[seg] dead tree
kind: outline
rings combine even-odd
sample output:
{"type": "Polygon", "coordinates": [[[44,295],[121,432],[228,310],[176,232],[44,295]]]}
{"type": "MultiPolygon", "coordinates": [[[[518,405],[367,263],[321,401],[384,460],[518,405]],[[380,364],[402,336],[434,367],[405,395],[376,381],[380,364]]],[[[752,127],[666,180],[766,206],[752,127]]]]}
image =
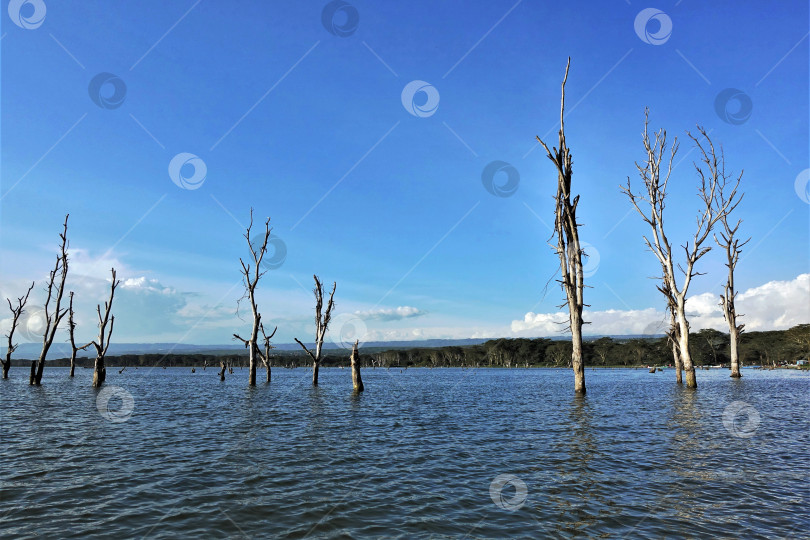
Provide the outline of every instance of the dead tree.
{"type": "Polygon", "coordinates": [[[693,278],[702,274],[695,270],[695,263],[712,249],[703,245],[716,223],[736,206],[733,197],[715,206],[716,193],[726,182],[722,175],[722,155],[718,156],[711,141],[703,128],[697,127],[702,140],[687,133],[701,153],[701,162],[694,164],[699,179],[698,193],[701,204],[696,220],[696,231],[691,240],[682,245],[685,257],[683,262],[676,262],[671,243],[665,232],[664,221],[664,211],[666,207],[667,185],[673,169],[673,161],[678,149],[677,137],[673,142],[667,162],[663,160],[667,150],[666,131],[661,128],[651,140],[648,130],[648,110],[645,110],[643,141],[647,159],[642,163],[635,163],[645,187],[638,194],[632,191],[629,176],[626,185],[621,188],[644,221],[650,228],[652,234],[643,236],[645,243],[657,258],[663,269],[663,279],[673,302],[677,329],[678,351],[681,359],[687,387],[697,388],[694,366],[689,348],[689,325],[686,315],[686,295],[693,278]],[[676,268],[682,276],[680,284],[676,275],[676,268]],[[649,207],[644,211],[641,206],[649,207]]]}
{"type": "Polygon", "coordinates": [[[75,365],[76,357],[79,350],[84,350],[91,344],[89,343],[81,347],[77,347],[75,343],[75,339],[74,335],[76,324],[74,320],[73,300],[74,294],[71,290],[70,295],[69,312],[68,319],[69,337],[71,345],[71,353],[69,377],[74,377],[75,365]]]}
{"type": "Polygon", "coordinates": [[[277,330],[277,325],[274,329],[272,333],[268,336],[265,332],[263,325],[264,324],[260,324],[260,329],[262,336],[264,347],[264,352],[261,356],[261,360],[266,368],[266,382],[270,384],[271,380],[270,350],[274,347],[270,343],[270,341],[275,334],[277,330]]]}
{"type": "MultiPolygon", "coordinates": [[[[725,318],[729,328],[731,377],[736,378],[741,377],[738,346],[740,337],[745,325],[737,323],[737,318],[744,315],[736,313],[735,302],[737,293],[734,282],[734,273],[743,246],[749,242],[751,238],[741,241],[737,233],[743,220],[738,220],[733,227],[729,224],[728,215],[742,199],[742,193],[719,220],[724,228],[720,232],[720,237],[714,236],[716,244],[725,250],[727,260],[728,276],[720,302],[725,318]]],[[[725,188],[728,183],[723,168],[724,161],[721,150],[720,169],[719,174],[722,180],[715,198],[715,204],[718,209],[722,209],[726,202],[725,188]]],[[[728,197],[734,199],[742,174],[728,197]]]]}
{"type": "Polygon", "coordinates": [[[7,379],[11,363],[11,356],[18,346],[13,344],[13,337],[15,330],[18,325],[20,318],[24,312],[24,308],[28,300],[30,293],[35,285],[33,281],[27,292],[23,297],[19,297],[14,305],[9,298],[6,299],[10,310],[12,314],[12,321],[10,330],[6,336],[8,340],[7,350],[5,359],[2,363],[2,375],[3,379],[7,379]]]}
{"type": "Polygon", "coordinates": [[[323,299],[323,286],[317,275],[314,276],[315,284],[314,292],[316,300],[316,324],[315,353],[311,352],[298,338],[294,339],[313,360],[313,386],[318,386],[318,373],[321,360],[322,348],[323,343],[331,318],[332,311],[334,307],[334,303],[333,299],[336,288],[336,282],[333,283],[333,287],[328,302],[325,314],[322,317],[323,299]]]}
{"type": "Polygon", "coordinates": [[[225,381],[225,374],[227,366],[226,367],[226,363],[223,359],[220,362],[221,369],[219,372],[219,376],[221,381],[225,381]]]}
{"type": "Polygon", "coordinates": [[[566,296],[566,302],[559,307],[568,305],[569,317],[569,327],[572,337],[572,350],[571,363],[575,378],[575,392],[586,393],[584,366],[582,352],[582,327],[584,323],[582,317],[584,302],[583,296],[584,280],[582,258],[583,252],[579,238],[576,211],[579,200],[579,194],[571,200],[572,164],[572,157],[566,143],[564,131],[564,111],[565,89],[570,63],[569,57],[562,85],[562,92],[560,115],[559,147],[554,147],[552,152],[538,135],[537,139],[547,152],[547,157],[554,163],[558,175],[555,202],[555,229],[553,234],[558,242],[553,246],[560,260],[561,278],[560,282],[566,296]]]}
{"type": "Polygon", "coordinates": [[[250,303],[252,316],[252,324],[250,336],[247,340],[235,333],[233,338],[242,341],[249,350],[249,386],[256,386],[256,369],[261,356],[258,346],[258,335],[261,322],[261,317],[256,304],[255,292],[260,278],[266,273],[261,271],[261,262],[267,250],[267,244],[271,233],[270,218],[266,218],[264,235],[260,246],[257,251],[251,238],[251,231],[253,224],[253,208],[250,212],[250,222],[244,235],[247,241],[253,264],[252,268],[250,260],[246,265],[240,256],[240,260],[245,288],[245,292],[241,299],[247,298],[250,303]]]}
{"type": "Polygon", "coordinates": [[[358,350],[359,340],[356,340],[350,357],[351,365],[353,387],[355,392],[364,392],[364,387],[361,376],[360,367],[360,359],[358,350]]]}
{"type": "Polygon", "coordinates": [[[101,306],[97,305],[99,333],[97,339],[78,349],[83,349],[92,345],[96,350],[96,358],[94,364],[93,387],[99,387],[105,382],[106,376],[105,358],[106,356],[114,326],[114,317],[111,313],[115,290],[120,283],[116,278],[116,272],[114,268],[110,270],[112,277],[109,300],[104,303],[105,310],[103,316],[101,310],[101,306]]]}
{"type": "Polygon", "coordinates": [[[50,272],[48,281],[46,301],[44,305],[45,329],[43,337],[43,346],[39,357],[29,379],[30,385],[40,385],[47,355],[55,337],[58,327],[68,310],[61,307],[61,303],[65,287],[65,283],[68,271],[67,237],[68,213],[64,222],[63,231],[60,235],[61,242],[60,251],[56,258],[54,269],[50,272]]]}

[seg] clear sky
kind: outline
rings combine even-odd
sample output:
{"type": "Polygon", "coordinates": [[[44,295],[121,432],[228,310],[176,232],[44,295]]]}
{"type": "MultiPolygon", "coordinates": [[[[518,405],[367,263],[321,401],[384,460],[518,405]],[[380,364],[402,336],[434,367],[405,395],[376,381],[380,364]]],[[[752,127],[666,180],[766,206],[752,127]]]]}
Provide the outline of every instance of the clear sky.
{"type": "MultiPolygon", "coordinates": [[[[701,124],[724,150],[728,170],[743,171],[744,200],[737,210],[743,235],[752,236],[736,273],[748,329],[784,328],[810,319],[808,167],[808,2],[663,0],[653,5],[635,0],[548,2],[535,0],[288,2],[192,0],[165,2],[4,0],[1,27],[0,291],[4,297],[23,294],[26,281],[37,280],[36,306],[53,259],[64,214],[70,212],[71,289],[76,291],[80,335],[93,335],[95,303],[104,298],[111,265],[124,281],[116,302],[116,341],[222,343],[248,326],[234,314],[241,293],[239,257],[248,253],[243,234],[252,206],[259,223],[270,216],[277,249],[267,256],[273,264],[260,283],[259,306],[265,320],[280,326],[275,340],[312,339],[312,274],[337,284],[336,334],[346,322],[367,340],[555,335],[563,296],[554,279],[559,262],[547,243],[553,218],[554,168],[534,141],[537,134],[556,144],[561,79],[569,56],[566,133],[574,159],[574,191],[580,194],[581,236],[589,245],[586,333],[642,333],[663,318],[663,302],[653,279],[660,267],[643,245],[644,226],[618,188],[629,177],[637,184],[634,161],[644,158],[640,137],[645,106],[651,109],[651,128],[664,128],[681,142],[667,209],[674,244],[689,238],[698,206],[692,147],[685,132],[701,124]],[[499,169],[487,186],[482,174],[499,169]]],[[[691,285],[693,328],[725,325],[716,305],[726,271],[717,248],[699,262],[702,275],[691,285]]]]}

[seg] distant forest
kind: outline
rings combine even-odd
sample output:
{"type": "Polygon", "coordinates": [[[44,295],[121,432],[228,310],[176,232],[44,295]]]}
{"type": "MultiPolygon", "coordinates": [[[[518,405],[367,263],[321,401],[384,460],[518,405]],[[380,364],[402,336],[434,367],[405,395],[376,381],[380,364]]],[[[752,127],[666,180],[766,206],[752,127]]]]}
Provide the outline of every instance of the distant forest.
{"type": "MultiPolygon", "coordinates": [[[[571,340],[501,338],[474,345],[390,350],[361,348],[361,362],[365,367],[568,367],[571,360],[571,340]]],[[[667,337],[650,338],[616,339],[604,337],[584,342],[583,356],[587,366],[629,366],[666,365],[674,363],[671,345],[667,337]]],[[[741,335],[740,358],[743,365],[779,366],[810,358],[810,324],[803,324],[784,331],[745,332],[741,335]]],[[[248,354],[129,354],[107,357],[108,367],[205,367],[218,368],[223,359],[232,367],[247,367],[248,354]]],[[[729,335],[715,330],[707,329],[690,334],[690,349],[697,366],[726,365],[729,361],[729,335]]],[[[311,367],[311,359],[305,353],[296,351],[279,351],[271,355],[274,367],[311,367]]],[[[328,350],[320,365],[325,367],[348,366],[350,350],[328,350]]],[[[69,366],[69,358],[48,360],[49,366],[69,366]]],[[[77,367],[92,367],[93,358],[77,358],[77,367]]],[[[15,366],[29,366],[29,360],[13,360],[15,366]]]]}

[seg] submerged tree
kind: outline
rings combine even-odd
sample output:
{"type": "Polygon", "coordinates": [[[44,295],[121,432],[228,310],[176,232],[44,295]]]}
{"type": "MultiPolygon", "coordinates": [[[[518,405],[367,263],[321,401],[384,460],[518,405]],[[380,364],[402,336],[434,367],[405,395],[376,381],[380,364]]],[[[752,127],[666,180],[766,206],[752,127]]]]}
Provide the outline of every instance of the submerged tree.
{"type": "Polygon", "coordinates": [[[274,347],[269,343],[277,331],[277,325],[269,336],[266,334],[262,323],[260,326],[260,330],[262,334],[264,349],[264,353],[259,356],[261,356],[261,360],[266,369],[266,382],[271,382],[270,350],[274,347]]]}
{"type": "MultiPolygon", "coordinates": [[[[729,225],[728,214],[742,199],[742,194],[737,200],[720,219],[723,228],[720,232],[720,237],[714,236],[716,243],[726,251],[728,275],[720,303],[729,329],[731,378],[741,378],[739,352],[739,340],[745,324],[737,325],[737,318],[744,315],[736,313],[735,301],[737,293],[734,282],[734,274],[743,246],[750,241],[750,237],[742,242],[737,235],[742,220],[738,220],[734,226],[729,225]]],[[[726,203],[725,182],[720,187],[715,198],[716,206],[721,207],[726,203]]],[[[737,187],[740,181],[739,178],[728,198],[735,199],[737,187]]],[[[723,169],[724,160],[721,158],[719,174],[725,179],[726,175],[723,169]]]]}
{"type": "Polygon", "coordinates": [[[359,340],[356,340],[353,347],[350,360],[351,366],[353,387],[355,392],[364,392],[364,387],[361,376],[360,369],[360,359],[358,350],[359,340]]]}
{"type": "Polygon", "coordinates": [[[564,129],[564,111],[565,89],[570,63],[569,57],[562,85],[562,93],[560,113],[559,148],[555,147],[552,152],[538,135],[537,139],[547,152],[547,156],[554,164],[558,172],[557,189],[555,200],[555,235],[558,243],[554,248],[560,260],[561,278],[561,285],[566,295],[566,301],[561,307],[567,304],[569,312],[569,327],[572,337],[572,346],[571,363],[575,378],[575,392],[586,393],[584,366],[582,351],[582,327],[584,323],[582,317],[584,302],[583,298],[584,280],[582,257],[583,253],[579,238],[576,211],[579,200],[579,194],[571,200],[572,158],[566,143],[564,129]]]}
{"type": "Polygon", "coordinates": [[[96,350],[96,358],[94,363],[93,386],[98,388],[106,381],[106,373],[105,358],[109,347],[114,325],[114,317],[111,313],[115,290],[120,283],[116,278],[116,272],[114,268],[111,271],[112,278],[111,283],[109,300],[104,303],[104,313],[102,316],[101,306],[97,304],[97,311],[99,323],[99,333],[97,339],[80,348],[80,350],[93,345],[96,350]]]}
{"type": "MultiPolygon", "coordinates": [[[[646,156],[644,163],[635,163],[645,188],[638,193],[632,191],[629,177],[625,186],[620,187],[650,229],[652,234],[643,237],[647,246],[655,255],[663,269],[663,279],[673,302],[677,329],[678,349],[686,379],[686,385],[690,388],[697,388],[694,366],[689,348],[689,325],[686,315],[686,294],[693,278],[702,274],[695,270],[695,263],[712,248],[703,245],[716,223],[736,206],[735,196],[715,205],[718,191],[724,188],[728,182],[723,173],[723,156],[718,156],[711,141],[703,128],[698,127],[700,139],[688,134],[702,154],[701,164],[695,163],[695,168],[699,178],[698,193],[701,204],[696,220],[696,231],[691,240],[682,245],[685,256],[683,263],[674,261],[671,242],[665,233],[664,220],[668,182],[672,172],[674,158],[678,148],[677,138],[673,141],[667,162],[663,160],[667,150],[666,131],[661,129],[651,138],[648,131],[648,110],[645,110],[643,140],[646,156]],[[676,268],[683,278],[679,284],[676,274],[676,268]],[[641,206],[649,207],[645,211],[641,206]]],[[[735,186],[731,193],[737,193],[735,186]]]]}
{"type": "Polygon", "coordinates": [[[314,292],[316,300],[316,313],[315,354],[311,351],[297,338],[294,339],[313,360],[313,386],[318,386],[318,375],[321,358],[323,342],[331,319],[331,314],[334,307],[334,303],[333,299],[336,288],[336,282],[333,283],[333,287],[328,302],[325,314],[322,317],[323,299],[323,285],[316,274],[314,275],[315,285],[314,292]]]}
{"type": "Polygon", "coordinates": [[[76,324],[74,318],[73,301],[74,293],[71,291],[69,295],[70,300],[69,303],[68,328],[71,347],[71,353],[69,377],[74,377],[76,356],[79,350],[83,350],[90,345],[89,343],[81,347],[76,347],[75,336],[75,330],[76,324]]]}
{"type": "Polygon", "coordinates": [[[43,337],[43,344],[39,359],[32,364],[29,381],[30,385],[40,385],[47,355],[55,337],[58,327],[68,310],[61,306],[68,270],[67,237],[68,213],[64,222],[63,231],[60,235],[61,242],[59,255],[57,253],[54,269],[50,272],[48,280],[46,301],[44,305],[44,315],[45,329],[43,337]]]}
{"type": "Polygon", "coordinates": [[[6,356],[4,361],[2,361],[2,378],[7,380],[9,371],[11,364],[11,356],[18,346],[13,344],[13,336],[20,319],[23,313],[30,294],[35,285],[33,281],[31,285],[24,296],[17,298],[16,305],[12,304],[11,299],[7,298],[7,302],[12,315],[11,327],[8,334],[6,334],[8,341],[6,356]]]}
{"type": "MultiPolygon", "coordinates": [[[[257,250],[251,237],[251,231],[253,224],[253,208],[250,212],[250,222],[244,235],[247,241],[253,263],[252,268],[250,261],[246,264],[240,256],[240,261],[245,288],[245,292],[242,299],[247,298],[250,304],[252,316],[252,324],[250,336],[247,340],[234,332],[234,338],[242,341],[249,350],[249,386],[256,386],[256,371],[258,362],[262,356],[258,346],[258,335],[261,323],[261,316],[258,310],[255,296],[256,288],[260,279],[265,273],[261,271],[262,260],[267,251],[267,244],[271,233],[270,218],[266,218],[264,234],[257,250]]],[[[221,378],[224,380],[224,371],[221,378]]]]}

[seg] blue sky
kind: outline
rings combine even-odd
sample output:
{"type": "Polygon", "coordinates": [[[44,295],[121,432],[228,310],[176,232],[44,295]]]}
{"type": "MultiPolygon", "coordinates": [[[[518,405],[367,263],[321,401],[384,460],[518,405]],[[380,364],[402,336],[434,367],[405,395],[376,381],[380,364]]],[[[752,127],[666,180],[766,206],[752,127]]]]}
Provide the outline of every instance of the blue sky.
{"type": "MultiPolygon", "coordinates": [[[[572,58],[567,88],[566,135],[572,151],[582,239],[592,246],[587,292],[592,333],[639,333],[662,317],[662,302],[653,280],[658,264],[642,243],[643,224],[619,189],[643,156],[640,136],[645,106],[651,108],[651,128],[663,127],[681,140],[667,211],[674,244],[690,236],[697,204],[692,146],[684,131],[702,124],[725,152],[727,168],[743,173],[744,201],[737,210],[743,233],[753,237],[737,270],[737,285],[750,307],[749,329],[779,328],[810,320],[807,181],[808,157],[808,3],[661,1],[651,7],[636,0],[557,3],[536,1],[348,2],[73,2],[5,0],[1,26],[0,292],[10,297],[35,278],[39,299],[64,215],[70,212],[72,275],[81,333],[94,333],[94,304],[104,297],[109,267],[115,265],[125,283],[116,303],[116,341],[223,343],[247,325],[234,314],[241,293],[238,257],[247,254],[243,231],[252,206],[259,221],[268,216],[287,256],[261,280],[260,311],[279,326],[278,342],[312,335],[312,273],[337,284],[337,312],[367,339],[451,338],[554,334],[563,296],[553,281],[558,262],[547,243],[553,218],[554,169],[534,140],[536,134],[556,142],[560,84],[567,57],[572,58]],[[515,193],[498,197],[485,189],[481,172],[494,160],[510,164],[520,177],[515,193]],[[186,183],[169,175],[169,163],[182,152],[196,156],[201,176],[186,183]],[[416,93],[409,113],[402,92],[413,80],[433,94],[416,93]],[[717,96],[730,87],[742,98],[717,105],[717,96]]],[[[717,248],[700,262],[705,274],[692,284],[694,326],[724,327],[715,306],[726,272],[717,248]]],[[[186,179],[196,173],[192,163],[179,170],[186,179]]]]}

